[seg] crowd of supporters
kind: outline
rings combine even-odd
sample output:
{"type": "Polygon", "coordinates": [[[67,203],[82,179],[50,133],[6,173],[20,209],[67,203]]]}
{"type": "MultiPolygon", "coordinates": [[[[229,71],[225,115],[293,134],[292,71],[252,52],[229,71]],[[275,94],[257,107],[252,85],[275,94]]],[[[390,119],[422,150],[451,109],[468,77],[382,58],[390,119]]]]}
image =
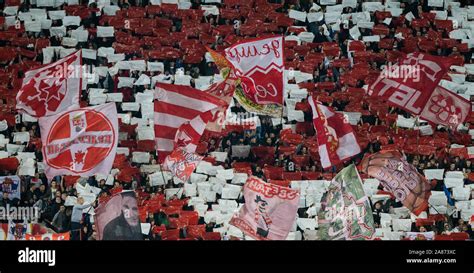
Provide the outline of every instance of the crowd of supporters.
{"type": "MultiPolygon", "coordinates": [[[[100,75],[98,81],[86,85],[81,94],[81,106],[89,105],[89,88],[104,88],[110,93],[123,93],[123,102],[134,102],[136,94],[152,88],[155,82],[173,83],[180,70],[190,77],[189,85],[197,88],[198,78],[219,74],[219,70],[206,53],[204,45],[219,51],[242,38],[276,34],[295,37],[304,28],[315,36],[312,41],[292,44],[291,38],[285,46],[286,69],[312,74],[312,79],[297,83],[336,111],[361,112],[362,116],[355,127],[363,152],[345,164],[359,163],[363,156],[405,142],[400,146],[407,158],[421,173],[427,169],[444,169],[448,171],[461,171],[464,175],[464,185],[474,184],[471,159],[465,154],[452,153],[451,144],[471,146],[470,119],[455,130],[436,127],[433,135],[422,136],[419,130],[396,127],[396,121],[398,114],[410,119],[409,113],[363,95],[355,98],[347,92],[361,89],[370,82],[383,66],[393,62],[393,55],[419,51],[455,58],[458,66],[472,63],[472,49],[458,42],[441,48],[432,35],[439,35],[438,40],[449,39],[449,29],[439,28],[428,15],[432,10],[445,11],[452,17],[451,7],[436,8],[428,6],[428,1],[401,1],[402,15],[392,18],[383,37],[390,40],[390,47],[378,42],[361,43],[370,54],[357,56],[348,50],[351,37],[349,30],[355,25],[351,20],[341,21],[336,30],[324,21],[305,22],[289,19],[290,10],[316,12],[313,0],[237,1],[225,1],[211,4],[219,7],[219,15],[194,12],[180,14],[173,4],[163,4],[157,9],[153,2],[125,0],[111,3],[119,7],[116,14],[127,21],[121,25],[103,12],[103,3],[80,1],[79,5],[62,4],[46,10],[62,10],[81,17],[80,26],[89,31],[88,41],[76,43],[75,49],[98,49],[102,47],[114,47],[115,53],[124,52],[126,60],[142,59],[163,62],[163,71],[141,71],[119,70],[114,74],[100,75]],[[138,79],[143,72],[151,78],[151,83],[118,88],[118,77],[131,77],[138,79]],[[114,37],[104,38],[96,37],[96,27],[112,25],[116,28],[114,37]],[[424,23],[419,26],[401,18],[409,13],[424,23]],[[322,56],[320,62],[308,67],[308,56],[322,56]],[[157,22],[151,27],[136,22],[145,18],[157,22]],[[350,60],[349,66],[335,65],[334,60],[350,60]],[[327,43],[339,50],[334,54],[328,54],[327,43]],[[431,39],[435,47],[427,47],[424,42],[431,39]],[[288,18],[289,23],[276,23],[283,18],[288,18]],[[401,30],[406,31],[404,39],[398,36],[401,30]],[[197,45],[187,46],[184,41],[191,41],[197,45]],[[353,74],[357,71],[365,71],[362,76],[353,74]],[[421,145],[429,151],[417,149],[421,145]],[[437,144],[430,140],[441,140],[437,144]]],[[[59,176],[49,181],[38,167],[34,176],[21,175],[21,198],[10,200],[7,193],[0,197],[0,206],[36,206],[42,211],[39,222],[59,233],[71,231],[72,239],[83,240],[94,240],[96,236],[90,207],[97,207],[98,203],[122,189],[136,190],[140,207],[152,200],[162,200],[158,209],[140,211],[141,221],[151,223],[151,230],[144,238],[152,240],[189,238],[190,225],[203,227],[210,235],[225,225],[201,216],[186,223],[179,222],[180,215],[191,214],[195,209],[185,194],[177,194],[165,201],[165,189],[183,188],[184,184],[170,178],[165,185],[152,186],[148,174],[140,171],[140,163],[133,163],[129,155],[124,163],[117,160],[113,167],[119,169],[111,183],[93,176],[86,178],[59,176]],[[86,184],[102,189],[97,199],[88,208],[80,197],[75,205],[65,205],[68,197],[77,195],[74,183],[86,184]]],[[[251,174],[270,182],[288,186],[295,180],[329,180],[344,166],[335,166],[328,170],[322,170],[315,148],[311,109],[305,98],[294,109],[304,111],[304,121],[291,120],[287,117],[275,118],[259,115],[257,124],[234,125],[219,134],[205,133],[197,152],[206,156],[205,161],[251,174]],[[248,145],[252,148],[248,156],[236,157],[233,153],[233,147],[248,145]],[[211,152],[227,152],[227,157],[222,163],[211,157],[211,152]],[[289,128],[295,130],[282,137],[282,132],[289,128]]],[[[8,127],[0,132],[12,144],[25,144],[23,152],[33,152],[37,162],[42,162],[39,123],[19,120],[11,100],[19,89],[23,75],[27,70],[44,63],[43,47],[63,46],[62,38],[51,34],[47,28],[39,32],[17,31],[14,39],[6,39],[4,33],[15,32],[15,26],[8,27],[4,24],[0,37],[0,47],[15,50],[13,57],[8,59],[1,53],[0,121],[8,120],[8,127]],[[30,132],[29,143],[13,142],[14,132],[30,132]]],[[[455,207],[456,200],[442,180],[432,179],[432,191],[446,191],[450,210],[439,214],[430,209],[425,220],[413,220],[411,231],[418,232],[434,231],[438,235],[466,232],[466,238],[474,239],[472,223],[462,217],[455,207]]],[[[152,156],[149,164],[155,164],[161,160],[154,149],[138,147],[137,126],[121,122],[121,132],[127,134],[118,147],[129,147],[133,151],[148,151],[152,156]]],[[[403,206],[392,197],[381,201],[372,200],[374,220],[377,228],[382,227],[381,214],[395,214],[394,210],[403,206]]],[[[94,59],[83,59],[92,73],[95,67],[113,67],[106,57],[98,57],[94,59]]],[[[298,218],[315,218],[314,204],[298,208],[298,218]]],[[[27,12],[37,7],[28,0],[18,3],[18,12],[27,12]]],[[[230,111],[236,115],[249,113],[235,100],[230,111]]],[[[132,118],[143,119],[141,111],[123,111],[118,101],[117,106],[119,113],[130,114],[132,118]]],[[[369,19],[378,26],[386,17],[372,11],[369,19]]],[[[364,11],[360,0],[356,8],[346,7],[341,14],[347,14],[364,11]]],[[[201,11],[205,1],[191,0],[189,9],[201,11]]],[[[295,231],[300,231],[303,239],[315,239],[314,235],[298,226],[295,231]]],[[[16,175],[18,170],[0,169],[0,176],[16,175]]],[[[223,232],[219,239],[235,239],[239,237],[223,232]]],[[[374,29],[361,29],[361,36],[371,35],[374,29]]],[[[220,198],[218,193],[214,202],[206,202],[210,211],[220,198]]],[[[2,1],[1,7],[14,6],[16,1],[2,1]]],[[[62,26],[62,20],[52,20],[52,26],[62,26]]],[[[465,78],[467,84],[474,80],[474,74],[465,78]]],[[[59,60],[60,55],[54,52],[51,61],[59,60]]],[[[460,1],[459,7],[467,7],[468,1],[460,1]]],[[[66,26],[67,34],[78,26],[66,26]]],[[[239,205],[244,202],[241,194],[236,201],[239,205]]],[[[294,78],[288,77],[288,83],[296,83],[294,78]]],[[[6,145],[2,145],[0,151],[6,151],[6,145]]],[[[469,199],[473,208],[472,191],[469,199]]],[[[287,99],[293,98],[288,91],[287,99]]]]}

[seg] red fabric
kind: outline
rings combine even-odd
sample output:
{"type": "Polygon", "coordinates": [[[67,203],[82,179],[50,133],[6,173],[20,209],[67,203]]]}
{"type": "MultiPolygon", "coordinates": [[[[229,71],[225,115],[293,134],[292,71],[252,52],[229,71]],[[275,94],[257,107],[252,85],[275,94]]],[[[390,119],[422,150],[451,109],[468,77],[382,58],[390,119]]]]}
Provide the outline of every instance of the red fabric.
{"type": "Polygon", "coordinates": [[[166,230],[161,232],[161,236],[162,240],[178,240],[179,238],[179,229],[173,229],[169,230],[166,230]]]}
{"type": "Polygon", "coordinates": [[[139,174],[140,170],[138,168],[132,167],[126,167],[119,172],[117,176],[117,180],[127,183],[130,183],[134,177],[135,175],[139,174]]]}
{"type": "Polygon", "coordinates": [[[302,176],[300,172],[283,172],[282,176],[283,180],[302,180],[302,176]]]}
{"type": "Polygon", "coordinates": [[[303,181],[304,180],[318,180],[320,178],[321,174],[320,172],[316,172],[302,171],[301,173],[303,181]]]}
{"type": "Polygon", "coordinates": [[[203,236],[203,240],[221,240],[221,234],[218,232],[204,232],[202,238],[203,236]]]}
{"type": "Polygon", "coordinates": [[[277,180],[269,179],[268,182],[272,184],[278,185],[284,187],[289,187],[291,183],[291,181],[289,180],[277,180]]]}
{"type": "Polygon", "coordinates": [[[290,155],[294,154],[296,150],[297,147],[295,146],[280,146],[278,152],[280,153],[278,154],[290,155]]]}
{"type": "Polygon", "coordinates": [[[153,140],[141,140],[137,141],[137,151],[148,152],[153,152],[155,149],[155,141],[153,140]]]}
{"type": "Polygon", "coordinates": [[[266,166],[263,170],[263,171],[265,175],[266,179],[281,180],[283,179],[283,168],[281,167],[266,166]]]}
{"type": "Polygon", "coordinates": [[[469,239],[469,234],[465,232],[459,232],[457,233],[452,233],[448,235],[435,235],[434,241],[435,240],[441,240],[458,241],[464,241],[468,239],[469,239]]]}
{"type": "Polygon", "coordinates": [[[251,148],[251,152],[258,158],[274,158],[276,148],[275,147],[259,146],[255,146],[251,148]]]}
{"type": "Polygon", "coordinates": [[[65,175],[63,179],[64,179],[64,183],[66,187],[73,186],[74,186],[74,185],[80,177],[80,176],[65,175]]]}
{"type": "Polygon", "coordinates": [[[204,224],[202,225],[191,225],[187,226],[187,236],[190,238],[201,238],[206,231],[205,230],[205,226],[204,224]]]}
{"type": "Polygon", "coordinates": [[[435,224],[435,221],[434,220],[424,219],[416,219],[416,225],[417,227],[426,226],[431,226],[435,224]]]}
{"type": "Polygon", "coordinates": [[[6,158],[0,159],[0,169],[10,171],[16,171],[19,166],[19,162],[17,158],[15,157],[9,157],[11,158],[6,158]]]}

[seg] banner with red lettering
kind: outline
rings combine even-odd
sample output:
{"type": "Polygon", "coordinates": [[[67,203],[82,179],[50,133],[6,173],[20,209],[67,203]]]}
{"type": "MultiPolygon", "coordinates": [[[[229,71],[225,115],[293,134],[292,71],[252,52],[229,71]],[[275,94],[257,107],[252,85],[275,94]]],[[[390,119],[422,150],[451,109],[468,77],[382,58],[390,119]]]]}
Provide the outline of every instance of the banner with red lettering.
{"type": "Polygon", "coordinates": [[[299,201],[299,192],[296,190],[280,186],[274,184],[266,183],[260,179],[255,177],[249,177],[244,186],[243,192],[244,192],[245,203],[238,213],[231,219],[230,223],[243,231],[247,235],[257,240],[286,240],[295,220],[299,201]]]}
{"type": "Polygon", "coordinates": [[[81,50],[80,50],[60,60],[37,69],[26,72],[21,89],[19,91],[16,98],[16,109],[21,112],[26,113],[34,117],[40,117],[53,115],[68,109],[74,109],[79,107],[79,99],[81,90],[82,78],[82,57],[81,50]]]}
{"type": "Polygon", "coordinates": [[[431,194],[431,187],[424,176],[418,173],[416,168],[405,160],[400,152],[396,151],[382,151],[365,157],[360,164],[363,172],[379,180],[386,191],[391,193],[406,207],[417,216],[428,208],[428,200],[431,194]]]}
{"type": "Polygon", "coordinates": [[[471,112],[471,102],[460,96],[438,85],[434,90],[431,96],[427,102],[421,114],[421,118],[430,122],[452,128],[457,128],[457,126],[465,121],[469,116],[471,112]]]}
{"type": "Polygon", "coordinates": [[[194,153],[190,153],[181,148],[176,148],[171,154],[167,156],[165,160],[165,164],[170,171],[178,178],[183,181],[187,181],[199,163],[203,158],[203,156],[198,155],[194,153]]]}
{"type": "Polygon", "coordinates": [[[255,104],[283,104],[283,94],[284,80],[283,73],[284,67],[283,54],[283,46],[284,40],[281,35],[276,37],[251,39],[236,44],[230,47],[225,50],[225,56],[232,66],[236,76],[240,78],[242,90],[246,97],[255,104]]]}
{"type": "Polygon", "coordinates": [[[449,69],[451,61],[446,58],[416,52],[407,55],[405,58],[401,59],[399,63],[391,66],[387,65],[374,83],[368,87],[368,94],[375,97],[380,97],[386,100],[391,104],[410,112],[415,115],[420,115],[428,100],[442,78],[449,69]]]}
{"type": "Polygon", "coordinates": [[[39,119],[39,123],[41,131],[42,149],[46,175],[50,179],[57,175],[74,175],[87,176],[99,174],[108,175],[112,167],[115,157],[118,140],[118,121],[115,103],[109,103],[102,105],[93,107],[81,108],[60,113],[53,116],[45,117],[39,119]]]}

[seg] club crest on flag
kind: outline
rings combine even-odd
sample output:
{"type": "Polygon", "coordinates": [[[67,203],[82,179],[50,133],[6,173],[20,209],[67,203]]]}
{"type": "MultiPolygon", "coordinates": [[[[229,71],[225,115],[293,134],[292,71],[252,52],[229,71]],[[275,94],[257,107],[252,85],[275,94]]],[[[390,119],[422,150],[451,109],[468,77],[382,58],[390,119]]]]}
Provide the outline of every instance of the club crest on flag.
{"type": "Polygon", "coordinates": [[[437,86],[424,108],[421,114],[422,118],[436,124],[440,124],[452,128],[456,128],[460,123],[464,122],[470,113],[471,103],[464,98],[440,86],[437,86]]]}
{"type": "MultiPolygon", "coordinates": [[[[66,112],[50,117],[40,119],[41,130],[46,133],[42,135],[43,149],[43,155],[47,174],[58,173],[81,175],[86,175],[91,172],[98,172],[105,162],[111,167],[117,144],[117,133],[118,129],[116,115],[115,105],[113,103],[103,106],[77,109],[66,112]],[[107,108],[103,111],[97,109],[107,108]]],[[[108,168],[104,166],[104,171],[108,168]]]]}
{"type": "Polygon", "coordinates": [[[183,148],[178,148],[173,151],[170,155],[165,158],[165,164],[172,173],[177,177],[183,181],[187,181],[203,157],[196,154],[186,152],[183,148]]]}
{"type": "Polygon", "coordinates": [[[81,56],[81,50],[56,62],[37,69],[26,72],[23,84],[17,95],[17,109],[30,115],[35,117],[39,117],[53,115],[74,106],[79,106],[79,97],[82,79],[81,56]]]}

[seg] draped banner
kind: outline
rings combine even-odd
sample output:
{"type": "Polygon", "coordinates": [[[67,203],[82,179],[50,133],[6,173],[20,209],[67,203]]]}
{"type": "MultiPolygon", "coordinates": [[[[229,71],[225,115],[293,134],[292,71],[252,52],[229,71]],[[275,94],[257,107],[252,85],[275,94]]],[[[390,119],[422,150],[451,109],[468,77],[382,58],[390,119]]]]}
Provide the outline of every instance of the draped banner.
{"type": "Polygon", "coordinates": [[[296,218],[299,199],[299,192],[289,188],[267,183],[256,177],[249,177],[244,186],[244,197],[246,202],[237,214],[233,216],[230,223],[243,231],[247,235],[257,240],[286,240],[296,218]]]}
{"type": "Polygon", "coordinates": [[[137,202],[135,192],[131,191],[125,191],[115,195],[105,203],[101,203],[95,211],[95,222],[97,230],[97,240],[143,240],[137,202]]]}

